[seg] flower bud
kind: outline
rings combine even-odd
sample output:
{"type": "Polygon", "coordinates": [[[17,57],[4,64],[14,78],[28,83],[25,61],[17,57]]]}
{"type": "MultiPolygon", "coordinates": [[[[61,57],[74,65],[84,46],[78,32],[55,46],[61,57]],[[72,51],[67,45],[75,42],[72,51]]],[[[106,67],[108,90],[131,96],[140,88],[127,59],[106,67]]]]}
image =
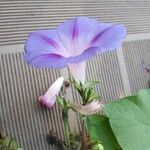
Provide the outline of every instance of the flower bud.
{"type": "Polygon", "coordinates": [[[95,143],[91,145],[91,150],[104,150],[104,149],[103,145],[99,142],[95,142],[95,143]]]}

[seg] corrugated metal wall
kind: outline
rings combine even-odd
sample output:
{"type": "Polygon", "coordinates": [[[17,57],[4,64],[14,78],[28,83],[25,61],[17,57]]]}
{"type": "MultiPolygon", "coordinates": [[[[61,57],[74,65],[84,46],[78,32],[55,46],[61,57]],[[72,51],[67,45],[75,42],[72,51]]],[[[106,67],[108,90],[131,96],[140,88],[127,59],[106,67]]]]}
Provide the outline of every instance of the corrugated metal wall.
{"type": "MultiPolygon", "coordinates": [[[[150,64],[150,13],[150,0],[123,0],[92,0],[94,1],[86,0],[0,0],[0,74],[1,80],[0,93],[0,126],[4,132],[13,137],[15,137],[25,150],[40,150],[57,149],[48,145],[45,138],[50,129],[54,129],[59,137],[63,139],[63,130],[61,118],[59,110],[55,109],[50,110],[50,111],[42,109],[37,105],[36,100],[37,97],[46,91],[46,90],[56,78],[63,74],[63,75],[68,76],[67,72],[62,70],[40,69],[31,68],[25,64],[22,57],[24,44],[25,40],[30,32],[39,29],[50,28],[54,27],[61,22],[69,18],[77,16],[88,16],[96,18],[101,21],[110,22],[122,23],[126,25],[128,30],[128,37],[122,48],[116,51],[105,54],[99,55],[87,62],[87,77],[90,81],[92,79],[100,81],[100,85],[96,87],[97,92],[102,96],[104,101],[108,102],[119,97],[132,93],[136,93],[137,90],[141,88],[147,88],[150,76],[140,65],[143,61],[150,64]]],[[[70,89],[70,94],[76,102],[79,96],[70,89]]]]}
{"type": "Polygon", "coordinates": [[[51,28],[55,26],[61,22],[69,18],[76,16],[89,16],[97,18],[100,20],[108,22],[120,22],[124,24],[128,27],[128,33],[141,33],[150,32],[150,16],[149,18],[150,10],[150,0],[123,0],[125,1],[117,0],[106,0],[108,1],[102,0],[1,0],[0,3],[0,45],[19,43],[23,43],[27,36],[29,32],[37,29],[46,28],[51,28]]]}
{"type": "Polygon", "coordinates": [[[124,95],[125,93],[124,94],[123,84],[119,67],[119,63],[118,61],[117,54],[114,50],[114,52],[106,53],[101,55],[97,55],[94,59],[90,60],[87,65],[87,79],[90,80],[95,80],[100,81],[98,86],[96,88],[97,93],[102,96],[102,97],[106,103],[112,100],[120,97],[124,95]]]}
{"type": "Polygon", "coordinates": [[[62,123],[60,120],[60,112],[53,109],[49,111],[41,108],[37,105],[36,100],[38,95],[40,95],[46,91],[49,86],[56,78],[60,76],[59,70],[37,69],[29,67],[23,62],[22,53],[13,53],[11,54],[7,54],[1,55],[1,77],[2,81],[1,83],[2,89],[1,94],[2,97],[0,105],[2,118],[2,129],[9,135],[13,137],[17,137],[18,142],[19,142],[23,145],[24,149],[33,149],[37,150],[48,149],[48,146],[46,142],[46,134],[48,134],[50,129],[54,129],[57,133],[60,138],[63,136],[62,123]],[[57,123],[57,128],[56,126],[57,123]]]}
{"type": "Polygon", "coordinates": [[[146,72],[142,67],[142,62],[144,62],[146,64],[150,64],[150,38],[148,41],[148,39],[146,40],[141,40],[129,42],[125,42],[123,46],[123,51],[125,56],[125,60],[127,68],[129,79],[131,89],[132,93],[136,93],[137,90],[141,88],[149,88],[150,74],[150,73],[146,72]]]}

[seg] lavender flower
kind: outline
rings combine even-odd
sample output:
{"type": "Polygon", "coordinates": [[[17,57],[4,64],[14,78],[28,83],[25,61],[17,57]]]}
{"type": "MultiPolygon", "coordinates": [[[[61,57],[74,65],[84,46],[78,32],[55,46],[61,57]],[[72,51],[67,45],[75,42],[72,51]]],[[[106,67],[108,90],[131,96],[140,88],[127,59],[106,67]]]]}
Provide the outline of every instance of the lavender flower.
{"type": "Polygon", "coordinates": [[[90,19],[86,17],[76,17],[75,19],[69,20],[61,24],[57,27],[55,29],[45,30],[38,31],[31,33],[26,42],[25,47],[25,59],[28,64],[38,67],[58,68],[62,68],[68,66],[69,66],[70,71],[73,76],[77,81],[79,80],[84,82],[85,78],[85,61],[96,55],[97,52],[102,53],[107,52],[114,49],[119,48],[122,42],[126,35],[126,28],[122,25],[118,25],[107,23],[98,23],[98,21],[94,19],[90,19]]]}
{"type": "Polygon", "coordinates": [[[38,100],[41,105],[50,109],[55,103],[56,99],[56,97],[59,93],[59,91],[60,91],[64,81],[64,79],[65,78],[61,77],[57,79],[49,88],[45,94],[40,96],[38,99],[38,100]]]}

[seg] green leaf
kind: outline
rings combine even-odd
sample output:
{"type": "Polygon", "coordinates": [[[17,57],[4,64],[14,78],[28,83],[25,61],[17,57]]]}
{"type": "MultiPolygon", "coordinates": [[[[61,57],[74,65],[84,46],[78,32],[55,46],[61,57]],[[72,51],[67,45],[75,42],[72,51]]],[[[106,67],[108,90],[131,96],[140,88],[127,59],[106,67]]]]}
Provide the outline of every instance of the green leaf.
{"type": "Polygon", "coordinates": [[[98,141],[95,142],[90,145],[90,150],[104,150],[104,148],[102,144],[98,141]]]}
{"type": "Polygon", "coordinates": [[[64,111],[68,111],[71,107],[68,101],[64,98],[62,98],[58,96],[56,100],[57,100],[58,106],[64,111]]]}
{"type": "Polygon", "coordinates": [[[62,98],[58,96],[57,97],[56,102],[57,100],[58,106],[62,109],[64,109],[65,106],[64,105],[63,98],[62,98]]]}
{"type": "Polygon", "coordinates": [[[9,148],[12,149],[17,149],[18,148],[17,141],[16,143],[15,139],[12,139],[9,145],[9,148]]]}
{"type": "Polygon", "coordinates": [[[24,150],[22,148],[18,148],[15,150],[24,150]]]}
{"type": "Polygon", "coordinates": [[[92,89],[86,89],[85,94],[85,104],[87,102],[89,98],[92,93],[92,89]]]}
{"type": "Polygon", "coordinates": [[[94,86],[100,82],[98,81],[87,81],[89,82],[85,83],[84,87],[86,88],[90,88],[94,86]]]}
{"type": "Polygon", "coordinates": [[[76,90],[81,91],[81,86],[74,80],[76,79],[73,79],[69,81],[73,84],[73,85],[76,90]]]}
{"type": "Polygon", "coordinates": [[[4,139],[0,139],[0,149],[5,150],[21,150],[23,149],[19,148],[17,142],[15,141],[16,140],[9,137],[5,137],[4,139]]]}
{"type": "Polygon", "coordinates": [[[3,138],[5,139],[0,139],[0,145],[2,145],[8,147],[11,141],[11,138],[7,137],[3,138]]]}
{"type": "Polygon", "coordinates": [[[108,117],[109,117],[111,126],[114,133],[117,138],[119,143],[123,149],[124,150],[149,150],[150,148],[150,89],[146,89],[144,90],[140,90],[136,96],[132,96],[126,97],[118,101],[113,102],[109,104],[108,104],[104,107],[104,111],[108,117]]]}
{"type": "Polygon", "coordinates": [[[94,100],[95,99],[96,100],[102,98],[100,96],[96,95],[91,95],[88,100],[88,102],[94,100]]]}
{"type": "Polygon", "coordinates": [[[91,116],[87,116],[87,119],[86,119],[88,131],[90,134],[90,138],[91,142],[97,141],[101,141],[103,146],[105,150],[120,150],[119,146],[115,137],[111,129],[108,118],[105,116],[97,115],[93,115],[91,116]]]}

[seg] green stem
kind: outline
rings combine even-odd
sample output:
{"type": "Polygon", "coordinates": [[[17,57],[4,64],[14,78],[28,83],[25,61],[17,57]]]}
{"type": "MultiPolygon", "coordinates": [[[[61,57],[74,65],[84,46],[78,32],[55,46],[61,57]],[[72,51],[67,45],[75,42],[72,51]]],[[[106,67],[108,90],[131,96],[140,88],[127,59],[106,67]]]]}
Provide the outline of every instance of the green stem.
{"type": "Polygon", "coordinates": [[[68,144],[70,145],[70,137],[69,136],[70,132],[70,128],[68,120],[68,111],[63,111],[62,114],[63,120],[65,131],[65,136],[68,144]]]}
{"type": "Polygon", "coordinates": [[[82,134],[81,132],[82,140],[82,150],[86,150],[87,148],[86,144],[85,143],[85,133],[86,135],[85,131],[86,133],[85,122],[85,117],[86,116],[82,115],[82,134]]]}
{"type": "Polygon", "coordinates": [[[84,150],[85,150],[85,140],[84,142],[85,135],[85,131],[84,126],[85,122],[83,118],[82,123],[82,146],[84,150]]]}

